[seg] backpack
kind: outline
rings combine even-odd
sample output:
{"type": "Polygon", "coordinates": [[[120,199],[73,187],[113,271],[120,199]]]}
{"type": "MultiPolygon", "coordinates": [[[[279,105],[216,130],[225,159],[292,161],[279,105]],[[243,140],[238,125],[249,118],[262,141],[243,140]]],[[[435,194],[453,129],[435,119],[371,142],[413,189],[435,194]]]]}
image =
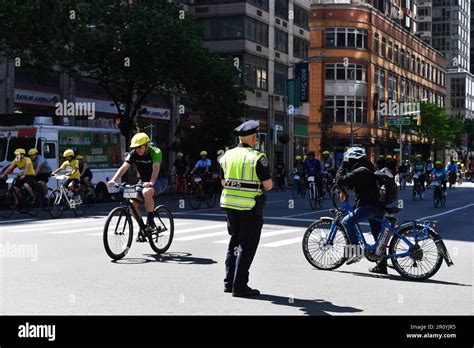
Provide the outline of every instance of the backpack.
{"type": "Polygon", "coordinates": [[[386,205],[394,202],[397,198],[398,192],[398,188],[393,174],[391,170],[385,167],[374,173],[376,177],[377,182],[379,189],[379,200],[382,204],[386,205]]]}

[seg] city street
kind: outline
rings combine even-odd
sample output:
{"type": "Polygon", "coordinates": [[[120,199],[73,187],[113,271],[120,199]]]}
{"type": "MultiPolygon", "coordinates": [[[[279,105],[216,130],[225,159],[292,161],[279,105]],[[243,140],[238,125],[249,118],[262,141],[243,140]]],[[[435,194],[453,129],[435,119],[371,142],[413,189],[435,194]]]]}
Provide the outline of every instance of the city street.
{"type": "Polygon", "coordinates": [[[179,209],[177,201],[165,197],[159,201],[170,206],[175,217],[175,234],[173,242],[167,253],[157,257],[147,243],[133,243],[129,254],[122,260],[114,262],[107,256],[102,243],[102,231],[106,214],[119,203],[98,204],[83,218],[75,218],[69,210],[61,219],[53,220],[44,212],[36,220],[17,213],[9,220],[0,220],[0,241],[3,251],[0,261],[0,314],[13,315],[34,314],[80,315],[84,314],[225,315],[470,315],[474,313],[473,281],[474,251],[473,245],[474,184],[466,183],[448,192],[447,203],[444,208],[433,208],[432,191],[428,190],[424,201],[412,201],[410,187],[398,196],[404,200],[404,210],[398,215],[398,219],[440,219],[437,229],[443,238],[455,264],[449,269],[444,262],[437,274],[427,281],[413,282],[405,280],[393,268],[389,268],[389,275],[373,275],[367,271],[373,264],[365,259],[353,265],[344,265],[335,271],[318,271],[306,261],[302,252],[301,241],[306,227],[318,217],[328,216],[332,203],[325,199],[323,209],[311,212],[308,199],[296,199],[291,210],[291,191],[270,193],[265,211],[265,222],[257,254],[250,271],[250,285],[260,290],[262,295],[253,299],[233,298],[231,294],[223,292],[224,264],[228,238],[224,213],[218,208],[197,210],[179,209]],[[31,246],[29,255],[14,255],[10,251],[21,246],[31,246]]]}

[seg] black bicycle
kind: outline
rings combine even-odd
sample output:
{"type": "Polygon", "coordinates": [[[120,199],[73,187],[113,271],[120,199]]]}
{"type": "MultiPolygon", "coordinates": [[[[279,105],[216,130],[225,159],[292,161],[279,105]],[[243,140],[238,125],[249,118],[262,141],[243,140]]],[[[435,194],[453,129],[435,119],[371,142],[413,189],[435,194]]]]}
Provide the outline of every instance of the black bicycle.
{"type": "Polygon", "coordinates": [[[195,210],[199,209],[202,203],[205,202],[208,208],[212,208],[216,205],[217,194],[214,193],[214,189],[212,183],[209,181],[205,180],[200,176],[196,176],[189,179],[187,185],[188,185],[187,192],[188,201],[192,209],[195,210]]]}
{"type": "Polygon", "coordinates": [[[332,198],[333,188],[334,184],[332,176],[329,175],[329,173],[323,173],[322,176],[323,183],[322,188],[323,189],[322,193],[322,197],[325,199],[330,199],[332,198]]]}
{"type": "Polygon", "coordinates": [[[36,216],[39,212],[42,206],[43,196],[41,187],[37,184],[33,187],[34,199],[32,199],[24,187],[15,190],[14,186],[18,179],[19,178],[10,178],[5,181],[7,188],[3,190],[0,199],[0,217],[4,218],[8,218],[12,216],[15,209],[20,213],[29,215],[32,217],[36,216]]]}
{"type": "Polygon", "coordinates": [[[156,253],[161,254],[167,251],[171,245],[174,233],[174,220],[170,209],[164,205],[159,205],[154,208],[154,227],[146,226],[132,202],[135,200],[140,202],[137,190],[138,185],[127,185],[124,183],[115,185],[121,191],[123,199],[120,206],[113,209],[109,214],[106,220],[103,233],[103,241],[106,252],[113,260],[120,260],[127,254],[131,246],[133,238],[133,226],[132,215],[134,216],[140,228],[140,233],[143,233],[148,240],[151,247],[156,253]]]}
{"type": "Polygon", "coordinates": [[[413,190],[412,194],[413,196],[413,200],[416,200],[418,196],[421,201],[422,199],[423,201],[425,192],[424,191],[421,184],[420,175],[418,174],[414,174],[413,177],[414,182],[413,185],[413,190]]]}

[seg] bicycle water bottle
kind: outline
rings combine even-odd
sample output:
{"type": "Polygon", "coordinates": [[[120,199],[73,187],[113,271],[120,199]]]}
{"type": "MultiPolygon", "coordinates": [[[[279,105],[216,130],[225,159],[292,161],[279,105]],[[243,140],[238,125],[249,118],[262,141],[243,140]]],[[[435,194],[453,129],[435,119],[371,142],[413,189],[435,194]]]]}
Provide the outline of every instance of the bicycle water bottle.
{"type": "Polygon", "coordinates": [[[384,255],[386,247],[389,241],[391,236],[392,236],[392,232],[387,228],[386,227],[379,238],[379,242],[377,246],[376,253],[375,251],[376,256],[380,256],[384,255]]]}

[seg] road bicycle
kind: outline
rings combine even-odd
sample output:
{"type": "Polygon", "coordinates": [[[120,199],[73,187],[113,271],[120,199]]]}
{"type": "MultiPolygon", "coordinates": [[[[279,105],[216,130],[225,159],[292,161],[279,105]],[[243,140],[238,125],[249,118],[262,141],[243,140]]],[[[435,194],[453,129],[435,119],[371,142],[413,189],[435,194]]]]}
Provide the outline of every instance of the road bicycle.
{"type": "Polygon", "coordinates": [[[87,205],[86,198],[86,193],[79,188],[76,189],[76,192],[73,192],[67,188],[63,185],[64,181],[68,178],[64,175],[57,176],[53,176],[59,183],[58,188],[51,193],[48,198],[48,212],[53,219],[60,218],[67,209],[71,209],[76,217],[82,217],[85,213],[87,205]]]}
{"type": "Polygon", "coordinates": [[[217,195],[214,194],[214,189],[211,183],[204,180],[200,176],[196,176],[188,180],[188,186],[187,193],[188,201],[192,209],[195,210],[199,209],[202,203],[205,202],[208,207],[212,209],[215,205],[217,195]]]}
{"type": "Polygon", "coordinates": [[[317,206],[322,207],[322,204],[323,198],[319,196],[319,194],[315,180],[315,176],[308,176],[307,180],[308,182],[308,196],[311,209],[316,210],[317,206]]]}
{"type": "Polygon", "coordinates": [[[151,247],[157,254],[161,254],[167,251],[171,245],[174,234],[174,220],[170,209],[164,205],[159,205],[154,208],[154,227],[146,226],[132,202],[135,200],[140,202],[137,188],[141,185],[128,185],[125,183],[114,185],[122,194],[122,198],[121,205],[113,209],[108,215],[105,224],[103,234],[103,239],[104,247],[108,256],[115,260],[120,260],[126,255],[130,249],[133,239],[133,227],[132,214],[138,224],[140,229],[139,233],[143,233],[148,240],[151,247]]]}
{"type": "Polygon", "coordinates": [[[394,214],[400,212],[401,208],[385,208],[383,218],[379,220],[382,225],[382,231],[379,238],[374,245],[367,243],[359,225],[356,225],[359,249],[355,248],[349,244],[347,234],[341,222],[344,217],[354,209],[347,199],[348,193],[341,191],[342,201],[336,208],[330,210],[334,217],[323,217],[310,225],[304,234],[302,242],[303,253],[307,261],[314,267],[320,270],[334,270],[343,265],[351,253],[358,249],[369,261],[374,262],[390,259],[396,271],[402,276],[410,280],[425,280],[436,274],[444,260],[449,268],[453,263],[441,237],[434,229],[439,221],[405,221],[400,224],[394,214]],[[381,255],[377,255],[376,251],[385,235],[387,229],[391,235],[390,240],[382,246],[385,252],[381,255]],[[388,246],[388,255],[386,252],[388,246]]]}
{"type": "Polygon", "coordinates": [[[449,171],[448,174],[449,185],[449,189],[454,189],[454,187],[456,183],[457,175],[455,171],[449,171]]]}
{"type": "Polygon", "coordinates": [[[293,175],[293,182],[292,195],[295,200],[299,195],[303,198],[305,197],[306,191],[306,187],[304,178],[295,171],[293,175]]]}
{"type": "Polygon", "coordinates": [[[275,191],[284,191],[286,190],[285,183],[285,176],[282,174],[278,174],[278,172],[275,176],[276,181],[275,184],[275,191]]]}
{"type": "Polygon", "coordinates": [[[5,182],[6,187],[0,195],[0,217],[5,218],[11,217],[16,209],[20,213],[29,215],[33,217],[37,215],[42,207],[43,197],[41,186],[36,183],[33,188],[34,198],[32,201],[29,194],[23,186],[15,191],[15,184],[19,179],[18,175],[16,178],[8,178],[5,182]],[[15,205],[15,199],[17,203],[15,205]]]}
{"type": "Polygon", "coordinates": [[[399,173],[399,184],[400,190],[406,190],[407,184],[407,182],[406,173],[399,173]]]}
{"type": "Polygon", "coordinates": [[[435,179],[432,183],[433,188],[434,186],[433,195],[433,200],[434,206],[435,208],[440,207],[438,206],[444,207],[446,203],[446,195],[445,191],[443,187],[443,183],[438,180],[435,179]]]}
{"type": "Polygon", "coordinates": [[[173,191],[173,195],[178,198],[185,198],[187,193],[187,190],[186,177],[182,175],[176,174],[174,175],[175,183],[173,191]]]}
{"type": "Polygon", "coordinates": [[[322,186],[323,190],[322,193],[322,197],[326,199],[331,199],[333,191],[333,180],[331,176],[327,173],[322,172],[322,182],[323,180],[322,186]]]}
{"type": "Polygon", "coordinates": [[[424,198],[425,193],[421,186],[420,175],[417,173],[416,172],[413,176],[413,190],[412,192],[413,200],[415,200],[418,198],[417,197],[421,200],[425,199],[424,198]]]}

